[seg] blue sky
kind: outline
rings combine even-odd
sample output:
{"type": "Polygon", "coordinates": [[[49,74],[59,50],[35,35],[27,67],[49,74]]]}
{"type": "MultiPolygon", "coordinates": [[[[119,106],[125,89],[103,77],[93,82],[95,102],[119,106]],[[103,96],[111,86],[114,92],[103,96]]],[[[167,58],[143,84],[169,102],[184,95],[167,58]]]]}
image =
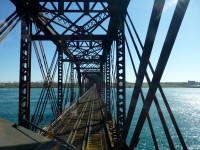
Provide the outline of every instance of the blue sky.
{"type": "MultiPolygon", "coordinates": [[[[161,82],[179,82],[191,80],[200,81],[200,58],[200,29],[199,31],[200,23],[200,0],[191,0],[181,27],[166,68],[163,76],[161,82]]],[[[19,80],[19,61],[20,39],[20,23],[12,31],[0,44],[0,82],[11,82],[19,80]]],[[[152,8],[153,0],[132,0],[129,6],[128,11],[132,19],[142,41],[144,43],[148,25],[149,19],[151,12],[152,8]]],[[[169,25],[176,1],[177,0],[166,0],[166,4],[161,21],[154,45],[152,54],[150,59],[154,68],[155,68],[169,25]]],[[[7,0],[0,0],[0,22],[6,19],[15,9],[11,2],[7,0]]],[[[32,77],[32,81],[41,81],[42,79],[38,68],[38,64],[36,62],[35,55],[33,52],[33,58],[32,62],[33,66],[32,77]]],[[[132,71],[129,57],[130,56],[126,55],[127,59],[126,66],[126,80],[130,82],[135,82],[135,78],[132,71]]],[[[47,42],[44,49],[48,49],[48,56],[50,62],[51,54],[55,49],[51,42],[47,42]]],[[[137,69],[139,65],[138,59],[134,56],[133,56],[136,63],[137,69]]]]}

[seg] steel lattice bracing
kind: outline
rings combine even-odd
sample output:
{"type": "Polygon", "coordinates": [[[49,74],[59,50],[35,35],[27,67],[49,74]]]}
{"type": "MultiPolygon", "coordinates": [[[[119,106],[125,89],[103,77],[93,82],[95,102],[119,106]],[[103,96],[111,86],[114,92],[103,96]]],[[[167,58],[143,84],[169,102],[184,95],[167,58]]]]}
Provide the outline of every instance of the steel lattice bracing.
{"type": "Polygon", "coordinates": [[[122,18],[118,18],[121,19],[118,29],[118,32],[116,44],[116,63],[117,71],[116,75],[117,81],[117,101],[117,129],[119,133],[119,137],[120,139],[123,129],[124,124],[125,126],[126,110],[126,102],[125,104],[126,96],[126,90],[125,70],[125,50],[124,27],[124,23],[122,20],[122,18]]]}
{"type": "Polygon", "coordinates": [[[74,65],[75,64],[71,63],[71,70],[70,74],[71,80],[71,87],[70,85],[71,91],[71,95],[70,102],[72,103],[74,99],[74,65]]]}
{"type": "Polygon", "coordinates": [[[106,111],[109,112],[110,112],[111,108],[110,110],[110,93],[111,95],[110,90],[110,53],[108,53],[106,57],[106,111]]]}
{"type": "Polygon", "coordinates": [[[189,2],[189,0],[178,0],[178,2],[167,33],[155,70],[153,69],[150,59],[162,16],[165,4],[165,0],[155,0],[153,4],[152,10],[145,40],[143,44],[131,18],[127,9],[130,1],[120,0],[111,1],[107,0],[10,0],[16,7],[16,11],[10,15],[0,26],[0,42],[11,31],[21,18],[21,38],[20,61],[19,111],[19,125],[30,128],[36,132],[37,126],[41,125],[48,102],[49,103],[55,122],[62,118],[61,114],[66,110],[73,110],[73,114],[69,113],[60,124],[53,124],[48,130],[52,130],[59,131],[59,136],[70,142],[80,148],[85,149],[92,146],[88,144],[90,140],[101,139],[107,148],[107,143],[103,135],[106,134],[113,148],[120,149],[128,148],[133,149],[138,145],[142,129],[146,119],[151,134],[155,149],[159,148],[158,141],[153,126],[153,121],[149,113],[152,103],[154,103],[168,144],[171,149],[175,149],[175,145],[159,101],[155,94],[158,89],[166,107],[180,143],[184,149],[188,149],[171,110],[166,97],[160,85],[160,81],[165,68],[189,2]],[[31,73],[31,42],[33,46],[42,76],[44,82],[35,111],[30,120],[30,95],[31,73]],[[133,68],[135,76],[135,84],[132,94],[130,105],[126,110],[126,75],[130,72],[126,68],[127,55],[130,57],[131,63],[128,67],[133,68]],[[44,50],[42,41],[52,42],[56,48],[50,66],[47,59],[49,51],[44,50]],[[133,133],[129,133],[133,119],[136,114],[135,112],[140,96],[142,101],[141,111],[136,122],[133,133]],[[142,87],[145,77],[148,85],[148,92],[145,98],[142,87]],[[137,70],[132,55],[136,53],[139,63],[137,70]],[[150,78],[148,67],[149,67],[153,78],[150,78]],[[61,133],[61,128],[67,130],[67,135],[66,132],[61,133]],[[128,134],[130,138],[130,143],[127,143],[128,134]],[[96,138],[89,138],[90,134],[96,138]],[[87,140],[79,140],[80,137],[87,140]],[[57,79],[54,78],[57,72],[57,79]],[[80,103],[75,103],[80,99],[80,103]],[[94,133],[98,131],[98,136],[94,133]],[[76,133],[81,131],[80,135],[76,133]],[[81,141],[82,145],[78,144],[81,141]],[[89,91],[85,96],[88,89],[89,91]],[[103,128],[105,128],[105,134],[103,128]]]}
{"type": "Polygon", "coordinates": [[[24,17],[21,24],[21,42],[20,61],[20,77],[19,96],[19,125],[29,128],[29,125],[24,119],[29,121],[30,119],[30,92],[31,68],[31,41],[30,37],[31,31],[31,22],[28,18],[26,21],[24,17]]]}
{"type": "Polygon", "coordinates": [[[102,97],[104,101],[105,99],[105,64],[103,64],[101,65],[102,69],[101,71],[102,75],[102,87],[101,85],[102,91],[102,97]]]}
{"type": "Polygon", "coordinates": [[[59,47],[58,54],[58,102],[57,106],[58,104],[59,113],[62,113],[62,108],[63,98],[63,94],[62,90],[63,86],[63,65],[62,60],[63,58],[62,47],[59,47]]]}

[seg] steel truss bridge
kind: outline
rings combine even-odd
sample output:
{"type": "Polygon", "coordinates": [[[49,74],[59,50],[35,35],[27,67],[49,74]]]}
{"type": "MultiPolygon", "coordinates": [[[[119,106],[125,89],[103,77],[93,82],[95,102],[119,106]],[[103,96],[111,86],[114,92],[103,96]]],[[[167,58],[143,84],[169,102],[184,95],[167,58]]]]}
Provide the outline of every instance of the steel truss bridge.
{"type": "Polygon", "coordinates": [[[16,25],[19,21],[21,24],[20,68],[19,95],[19,112],[18,125],[39,133],[45,136],[51,135],[52,139],[61,143],[69,142],[78,149],[134,149],[140,142],[140,135],[146,121],[150,130],[152,139],[155,149],[159,149],[159,144],[149,110],[154,102],[161,123],[163,128],[165,137],[170,149],[175,149],[176,145],[170,133],[169,126],[166,122],[166,118],[156,94],[160,93],[170,119],[178,140],[183,149],[188,149],[169,104],[160,84],[161,79],[189,3],[189,0],[178,0],[172,17],[169,21],[170,23],[161,51],[155,69],[151,65],[150,58],[166,0],[152,0],[152,12],[151,12],[144,45],[127,9],[132,1],[128,0],[9,0],[16,6],[16,10],[3,22],[0,25],[0,41],[2,41],[16,25]],[[31,91],[31,72],[33,72],[31,60],[33,51],[37,59],[43,80],[43,87],[33,114],[30,113],[31,91]],[[126,68],[126,59],[130,59],[130,68],[133,68],[134,72],[132,76],[136,78],[132,94],[130,105],[126,106],[126,76],[129,72],[126,68]],[[135,126],[129,137],[131,143],[127,143],[128,134],[135,112],[140,96],[143,103],[135,126]],[[41,126],[47,105],[49,105],[52,114],[51,123],[41,130],[41,126]],[[43,45],[43,41],[50,41],[56,46],[50,63],[48,63],[48,52],[43,45]],[[145,78],[148,84],[148,91],[145,97],[142,87],[145,78]],[[133,53],[139,61],[138,69],[136,68],[133,53]]]}

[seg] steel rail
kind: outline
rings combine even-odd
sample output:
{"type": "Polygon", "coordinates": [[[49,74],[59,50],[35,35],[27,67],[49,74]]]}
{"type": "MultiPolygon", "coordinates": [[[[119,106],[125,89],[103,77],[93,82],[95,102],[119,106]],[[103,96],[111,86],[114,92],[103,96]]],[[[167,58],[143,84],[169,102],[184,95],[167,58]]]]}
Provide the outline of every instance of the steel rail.
{"type": "Polygon", "coordinates": [[[88,138],[87,145],[86,149],[90,149],[89,150],[98,148],[99,149],[108,149],[105,139],[105,133],[103,127],[102,117],[101,114],[100,101],[99,101],[97,92],[95,89],[93,100],[94,98],[93,102],[95,105],[94,104],[90,120],[89,133],[88,138]]]}
{"type": "MultiPolygon", "coordinates": [[[[68,118],[66,121],[66,117],[64,116],[66,116],[68,111],[71,109],[73,109],[73,107],[76,107],[77,110],[81,109],[83,102],[84,104],[84,99],[83,98],[87,97],[90,90],[82,96],[79,100],[79,101],[73,104],[70,109],[68,109],[59,117],[52,123],[52,127],[56,128],[54,127],[57,123],[58,125],[56,126],[61,125],[62,125],[62,119],[63,121],[67,126],[68,124],[69,123],[72,116],[68,116],[68,118]],[[58,123],[61,119],[61,124],[58,124],[58,123]],[[79,104],[81,105],[78,105],[79,104]]],[[[58,128],[61,128],[57,130],[59,131],[56,132],[59,134],[58,132],[63,132],[63,131],[65,127],[63,126],[58,128]]]]}
{"type": "Polygon", "coordinates": [[[94,101],[93,99],[92,105],[91,105],[88,119],[85,131],[83,140],[82,149],[85,150],[87,149],[88,145],[89,136],[90,130],[91,121],[93,108],[94,106],[94,101]]]}
{"type": "Polygon", "coordinates": [[[39,130],[41,131],[39,131],[40,135],[44,135],[44,136],[48,135],[49,136],[50,135],[53,139],[58,141],[62,143],[62,144],[68,148],[73,149],[75,150],[76,148],[71,144],[64,141],[58,137],[53,135],[41,128],[29,121],[25,119],[22,119],[25,121],[39,130]]]}
{"type": "Polygon", "coordinates": [[[101,148],[106,147],[105,144],[102,145],[101,143],[105,143],[105,134],[102,128],[102,121],[101,123],[102,118],[100,116],[100,106],[98,100],[98,95],[96,89],[93,87],[85,95],[80,101],[76,103],[69,113],[67,112],[63,113],[57,120],[54,126],[49,127],[45,128],[50,131],[55,135],[64,140],[72,144],[78,148],[88,149],[92,147],[103,147],[101,148]],[[74,116],[74,112],[79,115],[78,116],[74,116]]]}
{"type": "Polygon", "coordinates": [[[86,109],[88,105],[88,103],[85,103],[84,107],[83,107],[82,111],[79,116],[78,119],[77,119],[75,124],[71,132],[70,133],[70,134],[67,140],[68,142],[72,142],[75,134],[76,134],[76,131],[81,121],[81,119],[83,116],[86,109]]]}
{"type": "MultiPolygon", "coordinates": [[[[86,106],[84,110],[82,110],[84,111],[80,113],[83,115],[78,116],[81,118],[77,118],[79,119],[75,122],[77,123],[75,124],[73,129],[71,133],[72,135],[70,144],[71,143],[73,143],[75,146],[77,141],[77,137],[78,131],[79,133],[82,128],[81,124],[85,125],[83,127],[84,129],[87,124],[87,123],[84,122],[84,120],[88,120],[89,118],[89,116],[88,116],[90,112],[89,110],[88,112],[88,108],[90,111],[92,106],[90,99],[91,101],[92,94],[93,93],[91,93],[88,98],[85,105],[86,106]]],[[[82,135],[82,138],[78,139],[78,143],[80,140],[80,142],[84,140],[83,138],[85,137],[82,135]]],[[[81,146],[80,144],[79,146],[81,146]]]]}

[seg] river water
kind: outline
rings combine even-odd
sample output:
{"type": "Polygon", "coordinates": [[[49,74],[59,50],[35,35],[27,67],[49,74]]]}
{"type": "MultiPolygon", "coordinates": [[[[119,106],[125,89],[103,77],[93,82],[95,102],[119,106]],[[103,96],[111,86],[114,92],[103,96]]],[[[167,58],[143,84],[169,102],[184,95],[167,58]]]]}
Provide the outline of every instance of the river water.
{"type": "MultiPolygon", "coordinates": [[[[164,92],[168,100],[170,106],[187,145],[189,149],[200,149],[200,88],[163,88],[164,92]]],[[[8,89],[3,87],[0,91],[0,117],[7,119],[13,122],[17,122],[18,118],[18,88],[12,88],[8,89]]],[[[160,149],[168,149],[168,143],[160,120],[154,103],[153,102],[150,112],[150,119],[151,119],[157,140],[160,149]]],[[[143,129],[141,134],[137,149],[154,149],[153,143],[151,135],[147,121],[146,121],[143,129]]],[[[169,128],[170,134],[171,135],[175,145],[176,145],[176,149],[182,149],[179,142],[178,138],[174,129],[172,123],[159,93],[157,97],[160,104],[167,123],[169,128]]],[[[134,131],[135,126],[142,107],[142,102],[140,96],[138,102],[131,126],[127,140],[127,143],[130,143],[131,137],[134,131]]],[[[38,99],[41,91],[41,89],[31,89],[31,114],[33,114],[38,99]]],[[[126,98],[126,107],[128,108],[130,104],[130,101],[133,89],[127,87],[126,98]]],[[[51,119],[52,115],[51,111],[50,106],[47,106],[44,118],[45,118],[44,123],[46,123],[51,119]]],[[[146,95],[148,89],[144,88],[143,91],[144,95],[146,95]]]]}

